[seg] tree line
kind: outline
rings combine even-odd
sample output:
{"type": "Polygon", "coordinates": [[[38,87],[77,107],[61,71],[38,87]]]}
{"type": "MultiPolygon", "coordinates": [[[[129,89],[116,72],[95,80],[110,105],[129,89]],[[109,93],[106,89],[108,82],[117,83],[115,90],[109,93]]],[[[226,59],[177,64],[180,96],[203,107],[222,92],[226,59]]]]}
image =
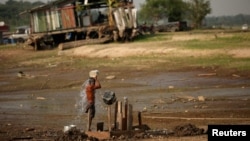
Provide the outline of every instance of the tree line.
{"type": "Polygon", "coordinates": [[[26,1],[19,0],[21,1],[13,0],[9,0],[5,2],[5,4],[0,3],[0,21],[4,21],[6,24],[10,26],[11,30],[15,29],[14,28],[14,27],[26,25],[29,25],[29,18],[30,18],[28,14],[20,15],[20,13],[38,6],[41,5],[46,4],[38,1],[33,3],[26,1]]]}
{"type": "Polygon", "coordinates": [[[207,27],[214,27],[212,26],[221,27],[226,26],[231,27],[236,26],[240,26],[244,24],[246,24],[250,25],[250,15],[238,14],[239,15],[229,16],[218,16],[206,17],[204,21],[204,24],[203,25],[207,27]]]}
{"type": "Polygon", "coordinates": [[[146,0],[144,4],[141,4],[141,9],[139,12],[139,19],[141,22],[146,21],[149,23],[153,24],[159,20],[163,18],[167,18],[169,22],[180,21],[188,21],[189,25],[193,27],[194,28],[203,28],[212,27],[217,26],[215,27],[232,26],[240,26],[244,24],[250,24],[250,15],[238,14],[239,15],[225,16],[218,16],[208,17],[207,15],[211,13],[210,1],[208,0],[146,0]]]}
{"type": "Polygon", "coordinates": [[[151,21],[158,22],[156,21],[160,20],[164,18],[167,18],[169,22],[180,21],[187,20],[191,22],[192,23],[192,27],[197,28],[201,28],[202,24],[203,21],[207,14],[211,13],[210,1],[208,0],[157,0],[146,0],[144,4],[141,5],[141,9],[139,12],[139,16],[140,20],[151,21]]]}

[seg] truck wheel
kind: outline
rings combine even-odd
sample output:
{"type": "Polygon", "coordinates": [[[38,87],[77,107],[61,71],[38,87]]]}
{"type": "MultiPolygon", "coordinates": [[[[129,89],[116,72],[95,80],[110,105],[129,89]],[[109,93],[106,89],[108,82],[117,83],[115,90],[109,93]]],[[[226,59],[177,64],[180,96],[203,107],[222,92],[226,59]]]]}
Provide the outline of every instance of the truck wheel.
{"type": "Polygon", "coordinates": [[[17,41],[17,43],[24,43],[26,41],[22,38],[18,38],[17,41]]]}
{"type": "Polygon", "coordinates": [[[99,38],[99,35],[97,31],[91,31],[88,35],[90,39],[95,39],[99,38]]]}

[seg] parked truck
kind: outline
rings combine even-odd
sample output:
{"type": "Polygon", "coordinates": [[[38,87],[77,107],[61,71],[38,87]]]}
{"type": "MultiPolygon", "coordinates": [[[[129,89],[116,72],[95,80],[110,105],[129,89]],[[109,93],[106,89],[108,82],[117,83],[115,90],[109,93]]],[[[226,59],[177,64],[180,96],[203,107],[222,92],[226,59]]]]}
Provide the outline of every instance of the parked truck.
{"type": "Polygon", "coordinates": [[[137,29],[136,16],[137,11],[133,4],[133,0],[56,0],[45,5],[39,6],[23,12],[19,14],[30,13],[30,26],[31,28],[29,37],[25,44],[34,47],[35,50],[38,50],[50,47],[59,47],[60,49],[64,49],[72,47],[80,46],[84,44],[97,43],[117,41],[128,41],[132,40],[136,37],[137,33],[137,29]]]}
{"type": "Polygon", "coordinates": [[[168,21],[170,20],[166,17],[164,17],[154,22],[154,30],[157,32],[169,32],[184,31],[189,30],[187,23],[187,21],[168,21]]]}
{"type": "Polygon", "coordinates": [[[28,40],[30,33],[30,27],[28,26],[19,26],[21,27],[16,27],[16,31],[13,33],[8,37],[12,42],[17,43],[23,43],[28,40]]]}
{"type": "Polygon", "coordinates": [[[159,32],[173,32],[180,31],[184,31],[188,30],[187,22],[185,21],[178,21],[174,22],[170,22],[162,24],[156,26],[156,30],[159,32]]]}

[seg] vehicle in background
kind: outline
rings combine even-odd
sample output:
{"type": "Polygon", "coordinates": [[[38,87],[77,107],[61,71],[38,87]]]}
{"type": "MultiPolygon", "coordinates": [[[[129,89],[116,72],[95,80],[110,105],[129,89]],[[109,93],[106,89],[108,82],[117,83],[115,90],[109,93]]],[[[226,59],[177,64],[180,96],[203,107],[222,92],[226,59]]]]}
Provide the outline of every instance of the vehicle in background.
{"type": "Polygon", "coordinates": [[[166,17],[165,17],[161,19],[159,19],[159,20],[155,22],[155,27],[154,25],[155,31],[162,32],[169,32],[184,31],[190,30],[190,27],[189,29],[187,21],[168,21],[170,20],[166,17]]]}
{"type": "Polygon", "coordinates": [[[12,42],[13,44],[13,42],[16,43],[24,43],[29,37],[30,31],[30,27],[28,26],[19,26],[21,27],[17,27],[15,32],[9,36],[9,38],[12,42]]]}
{"type": "Polygon", "coordinates": [[[157,26],[157,31],[160,32],[171,32],[182,31],[183,30],[180,25],[181,25],[180,22],[168,22],[170,23],[162,24],[157,26]]]}
{"type": "Polygon", "coordinates": [[[247,24],[243,24],[242,27],[242,31],[247,31],[248,29],[248,25],[247,24]]]}

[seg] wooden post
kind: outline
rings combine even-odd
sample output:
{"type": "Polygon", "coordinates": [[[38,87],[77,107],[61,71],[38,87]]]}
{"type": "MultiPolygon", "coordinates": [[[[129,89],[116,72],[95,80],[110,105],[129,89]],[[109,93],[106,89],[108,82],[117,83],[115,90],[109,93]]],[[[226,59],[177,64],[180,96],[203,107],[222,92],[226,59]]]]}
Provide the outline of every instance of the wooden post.
{"type": "Polygon", "coordinates": [[[142,125],[141,116],[141,112],[138,112],[138,123],[140,127],[142,125]]]}
{"type": "Polygon", "coordinates": [[[118,108],[117,110],[118,106],[118,102],[116,100],[115,104],[114,117],[114,129],[117,129],[117,114],[118,108]]]}
{"type": "Polygon", "coordinates": [[[91,109],[88,109],[88,113],[87,122],[87,131],[90,131],[91,121],[92,123],[91,118],[91,109]]]}
{"type": "Polygon", "coordinates": [[[128,132],[130,130],[132,130],[133,119],[133,115],[132,112],[133,114],[132,109],[133,109],[131,104],[128,104],[128,109],[127,122],[127,128],[128,132]]]}
{"type": "Polygon", "coordinates": [[[123,110],[124,108],[123,113],[123,129],[121,130],[127,130],[127,118],[128,112],[127,114],[128,110],[128,101],[126,97],[124,97],[124,106],[123,110]]]}
{"type": "Polygon", "coordinates": [[[109,104],[108,109],[108,130],[111,131],[111,106],[109,104]]]}
{"type": "Polygon", "coordinates": [[[117,117],[118,129],[120,130],[124,129],[122,127],[123,123],[122,125],[122,119],[123,115],[122,114],[122,102],[120,101],[118,101],[118,110],[117,117]]]}
{"type": "Polygon", "coordinates": [[[38,46],[37,39],[35,39],[35,43],[34,41],[35,45],[34,50],[37,51],[38,50],[38,46]]]}

